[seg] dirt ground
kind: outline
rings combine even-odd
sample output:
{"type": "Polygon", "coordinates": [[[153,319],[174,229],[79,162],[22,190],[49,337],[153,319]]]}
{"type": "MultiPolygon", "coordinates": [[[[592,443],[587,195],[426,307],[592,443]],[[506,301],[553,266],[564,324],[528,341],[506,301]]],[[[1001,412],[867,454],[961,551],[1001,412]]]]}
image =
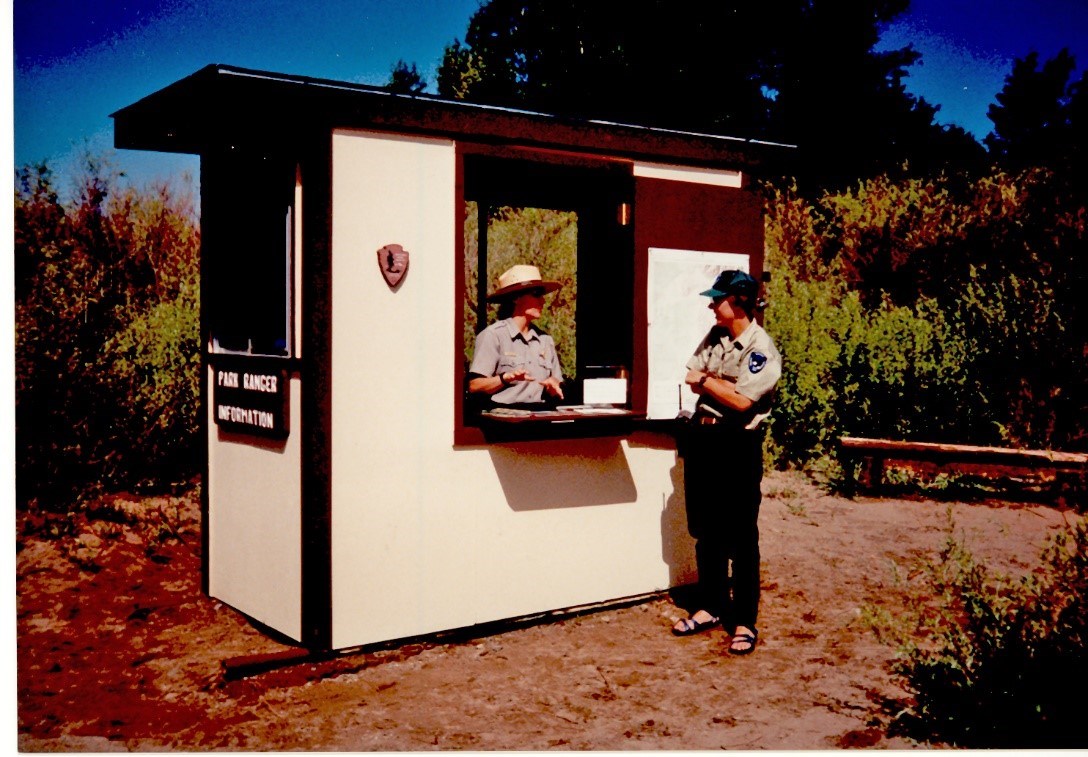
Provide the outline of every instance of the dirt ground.
{"type": "Polygon", "coordinates": [[[726,654],[727,638],[720,629],[690,638],[674,638],[668,628],[686,613],[675,596],[663,595],[583,614],[487,629],[487,635],[458,634],[298,664],[238,680],[228,680],[222,663],[239,657],[290,650],[236,612],[201,594],[197,496],[108,499],[72,532],[48,538],[58,524],[17,514],[18,745],[21,751],[224,750],[608,750],[928,748],[891,730],[894,713],[910,699],[889,669],[896,651],[880,643],[865,622],[861,607],[871,604],[894,611],[905,603],[901,577],[933,557],[948,536],[950,513],[956,534],[989,568],[1010,573],[1033,570],[1046,538],[1076,516],[1053,507],[1007,503],[955,503],[828,496],[795,473],[768,475],[761,518],[763,583],[759,648],[747,658],[726,654]]]}

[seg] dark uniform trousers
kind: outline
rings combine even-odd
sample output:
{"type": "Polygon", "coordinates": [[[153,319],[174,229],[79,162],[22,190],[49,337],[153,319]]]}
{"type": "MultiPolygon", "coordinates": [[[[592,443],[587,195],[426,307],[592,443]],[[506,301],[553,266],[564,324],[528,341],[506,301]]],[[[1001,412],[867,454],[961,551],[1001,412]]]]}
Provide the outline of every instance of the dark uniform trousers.
{"type": "Polygon", "coordinates": [[[761,497],[763,429],[745,430],[733,424],[689,425],[686,435],[684,472],[688,529],[696,544],[699,607],[722,619],[723,626],[730,628],[740,625],[755,629],[760,593],[760,563],[758,517],[761,497]]]}

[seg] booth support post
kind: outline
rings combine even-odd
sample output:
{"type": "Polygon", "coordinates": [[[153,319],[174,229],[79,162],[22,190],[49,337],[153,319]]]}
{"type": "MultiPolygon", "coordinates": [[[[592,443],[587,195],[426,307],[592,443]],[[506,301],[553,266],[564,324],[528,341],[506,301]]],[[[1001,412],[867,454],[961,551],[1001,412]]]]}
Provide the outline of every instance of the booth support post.
{"type": "Polygon", "coordinates": [[[332,130],[322,130],[304,141],[307,147],[301,157],[303,196],[303,243],[295,262],[302,267],[302,323],[296,325],[302,332],[302,376],[304,384],[301,409],[303,450],[302,499],[302,621],[303,643],[311,649],[329,649],[332,643],[331,566],[331,488],[332,360],[330,339],[332,315],[331,291],[332,175],[332,130]]]}

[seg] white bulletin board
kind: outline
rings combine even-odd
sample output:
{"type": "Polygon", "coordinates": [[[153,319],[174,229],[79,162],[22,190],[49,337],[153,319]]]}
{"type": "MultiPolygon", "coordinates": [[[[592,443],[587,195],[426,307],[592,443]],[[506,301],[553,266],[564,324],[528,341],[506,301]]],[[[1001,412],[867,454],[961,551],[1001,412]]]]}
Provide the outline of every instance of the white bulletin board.
{"type": "Polygon", "coordinates": [[[648,332],[647,336],[648,378],[647,417],[651,419],[674,419],[681,409],[693,410],[698,397],[683,383],[687,362],[704,336],[714,324],[714,317],[708,307],[710,300],[698,294],[708,289],[722,270],[737,269],[749,272],[749,255],[736,253],[655,248],[649,248],[648,293],[648,332]]]}

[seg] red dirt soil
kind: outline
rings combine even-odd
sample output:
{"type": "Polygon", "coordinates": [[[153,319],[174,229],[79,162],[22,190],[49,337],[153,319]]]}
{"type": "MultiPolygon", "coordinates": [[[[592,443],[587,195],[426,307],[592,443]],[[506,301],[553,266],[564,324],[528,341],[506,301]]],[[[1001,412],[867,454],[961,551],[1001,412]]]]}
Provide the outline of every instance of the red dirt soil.
{"type": "Polygon", "coordinates": [[[889,667],[896,651],[880,643],[864,619],[863,606],[900,611],[910,587],[899,578],[932,561],[954,525],[954,535],[992,570],[1013,574],[1035,570],[1046,539],[1078,516],[1054,507],[994,502],[960,503],[862,498],[850,500],[828,495],[797,474],[769,474],[761,517],[763,580],[759,646],[749,657],[727,655],[728,637],[719,629],[689,638],[675,639],[668,629],[685,612],[670,595],[536,623],[511,623],[475,636],[464,633],[297,664],[239,680],[226,680],[223,661],[293,649],[200,591],[198,493],[174,497],[109,497],[78,519],[72,533],[49,537],[58,524],[23,512],[17,514],[18,745],[21,751],[310,750],[776,749],[927,748],[934,746],[889,733],[894,712],[910,700],[889,667]]]}

